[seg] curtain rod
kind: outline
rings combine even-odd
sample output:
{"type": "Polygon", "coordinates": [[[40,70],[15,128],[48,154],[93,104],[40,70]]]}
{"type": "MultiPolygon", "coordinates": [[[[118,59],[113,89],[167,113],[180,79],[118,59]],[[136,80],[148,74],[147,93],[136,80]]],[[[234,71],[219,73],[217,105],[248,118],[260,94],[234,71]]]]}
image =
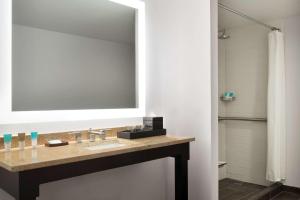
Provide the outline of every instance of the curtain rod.
{"type": "Polygon", "coordinates": [[[218,3],[218,6],[226,10],[242,17],[249,20],[261,25],[272,30],[273,31],[282,31],[279,28],[272,26],[269,25],[260,21],[245,14],[239,11],[233,9],[221,3],[218,3]]]}

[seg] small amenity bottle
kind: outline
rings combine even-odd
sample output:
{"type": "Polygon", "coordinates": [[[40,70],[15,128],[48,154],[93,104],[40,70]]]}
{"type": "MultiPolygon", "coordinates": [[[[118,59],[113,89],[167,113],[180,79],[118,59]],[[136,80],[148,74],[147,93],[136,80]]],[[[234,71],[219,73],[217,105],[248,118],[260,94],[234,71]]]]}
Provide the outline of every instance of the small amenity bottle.
{"type": "Polygon", "coordinates": [[[5,151],[10,151],[11,149],[12,138],[12,134],[8,133],[5,133],[4,136],[4,141],[5,151]]]}
{"type": "Polygon", "coordinates": [[[25,146],[25,133],[18,133],[18,137],[19,147],[20,150],[24,150],[25,146]]]}
{"type": "Polygon", "coordinates": [[[34,148],[38,147],[37,146],[38,132],[31,132],[31,139],[32,147],[34,148]]]}

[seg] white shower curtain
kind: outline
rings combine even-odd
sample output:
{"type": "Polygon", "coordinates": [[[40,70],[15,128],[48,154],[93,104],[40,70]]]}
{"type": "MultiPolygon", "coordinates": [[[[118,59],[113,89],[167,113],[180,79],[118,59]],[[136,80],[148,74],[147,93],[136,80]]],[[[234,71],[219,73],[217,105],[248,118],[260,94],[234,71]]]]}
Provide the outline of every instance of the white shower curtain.
{"type": "Polygon", "coordinates": [[[268,89],[268,141],[267,164],[267,180],[275,182],[283,181],[286,177],[286,121],[285,114],[286,108],[285,99],[286,95],[285,80],[285,66],[284,43],[284,35],[279,31],[272,31],[269,35],[269,66],[268,89]]]}

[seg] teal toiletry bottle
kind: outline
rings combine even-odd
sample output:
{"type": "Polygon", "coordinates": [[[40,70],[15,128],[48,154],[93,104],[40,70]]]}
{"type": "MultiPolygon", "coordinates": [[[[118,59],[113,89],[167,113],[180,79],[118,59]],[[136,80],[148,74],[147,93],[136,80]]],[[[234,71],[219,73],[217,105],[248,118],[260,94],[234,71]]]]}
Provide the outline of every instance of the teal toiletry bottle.
{"type": "Polygon", "coordinates": [[[35,148],[37,147],[38,133],[39,132],[34,132],[36,131],[32,132],[31,133],[31,137],[32,147],[35,148]]]}
{"type": "Polygon", "coordinates": [[[13,135],[9,133],[5,133],[4,136],[4,141],[5,151],[10,151],[11,149],[12,136],[13,135]]]}

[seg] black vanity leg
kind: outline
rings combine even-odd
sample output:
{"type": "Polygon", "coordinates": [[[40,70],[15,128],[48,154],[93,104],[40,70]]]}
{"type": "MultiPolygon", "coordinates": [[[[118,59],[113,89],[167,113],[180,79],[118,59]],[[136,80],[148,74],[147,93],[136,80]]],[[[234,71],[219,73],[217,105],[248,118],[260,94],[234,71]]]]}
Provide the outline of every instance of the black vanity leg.
{"type": "Polygon", "coordinates": [[[175,157],[175,200],[188,200],[188,159],[181,156],[177,156],[179,157],[175,157]]]}
{"type": "Polygon", "coordinates": [[[18,194],[16,200],[36,200],[36,199],[39,195],[39,186],[38,182],[35,182],[36,178],[36,177],[28,175],[27,176],[24,172],[22,175],[22,172],[19,176],[19,187],[18,194]]]}
{"type": "Polygon", "coordinates": [[[6,170],[2,168],[0,168],[0,188],[2,189],[12,196],[17,200],[36,200],[36,199],[39,195],[39,183],[35,181],[37,179],[31,175],[26,175],[25,173],[19,172],[11,172],[6,170]]]}
{"type": "Polygon", "coordinates": [[[30,188],[32,189],[24,187],[22,189],[21,187],[19,193],[18,198],[15,199],[18,200],[37,200],[35,199],[39,196],[38,192],[38,188],[30,188]]]}
{"type": "Polygon", "coordinates": [[[18,198],[15,200],[36,200],[36,197],[31,195],[25,194],[27,195],[22,195],[18,198]]]}

